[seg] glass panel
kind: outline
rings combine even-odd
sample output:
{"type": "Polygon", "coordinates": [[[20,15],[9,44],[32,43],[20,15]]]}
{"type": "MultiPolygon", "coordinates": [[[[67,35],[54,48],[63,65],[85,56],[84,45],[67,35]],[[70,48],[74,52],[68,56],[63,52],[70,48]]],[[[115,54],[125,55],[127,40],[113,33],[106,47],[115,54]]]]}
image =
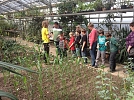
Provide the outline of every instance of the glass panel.
{"type": "Polygon", "coordinates": [[[125,12],[127,13],[122,13],[123,16],[129,16],[127,15],[132,16],[133,16],[133,12],[125,12]]]}
{"type": "Polygon", "coordinates": [[[8,11],[12,10],[12,9],[4,5],[3,5],[0,7],[4,10],[8,11]]]}
{"type": "Polygon", "coordinates": [[[123,18],[122,23],[131,23],[133,20],[133,18],[123,18]]]}

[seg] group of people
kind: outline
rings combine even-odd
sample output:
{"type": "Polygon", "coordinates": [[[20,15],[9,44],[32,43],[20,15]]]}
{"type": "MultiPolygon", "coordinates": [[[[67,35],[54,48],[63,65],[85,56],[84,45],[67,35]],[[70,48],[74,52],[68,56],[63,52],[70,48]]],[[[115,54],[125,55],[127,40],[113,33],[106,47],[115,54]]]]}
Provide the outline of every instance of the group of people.
{"type": "MultiPolygon", "coordinates": [[[[69,35],[70,38],[69,41],[65,37],[61,27],[59,26],[58,22],[55,22],[53,28],[58,30],[55,32],[53,32],[54,39],[54,43],[56,47],[57,51],[57,55],[60,55],[61,59],[63,57],[67,57],[67,50],[69,49],[71,52],[72,56],[77,56],[78,58],[82,57],[84,59],[84,63],[87,63],[87,52],[90,52],[91,62],[91,66],[97,68],[98,68],[99,64],[99,59],[101,56],[101,61],[102,61],[101,65],[104,65],[105,63],[105,55],[108,44],[110,48],[109,66],[109,71],[112,72],[116,71],[116,58],[115,60],[116,55],[118,52],[118,47],[119,45],[115,38],[109,33],[104,34],[104,31],[102,30],[98,30],[95,28],[93,23],[89,22],[87,26],[90,31],[89,35],[87,34],[87,30],[79,25],[76,26],[76,28],[75,32],[70,32],[69,35]],[[89,48],[88,46],[89,43],[89,48]]],[[[44,60],[47,64],[47,58],[49,54],[49,39],[52,35],[51,36],[48,32],[48,23],[47,21],[43,21],[42,24],[42,39],[44,42],[44,49],[45,53],[44,56],[44,60]]],[[[134,22],[133,22],[131,23],[130,24],[130,28],[132,31],[128,36],[126,39],[127,49],[128,54],[133,46],[134,48],[134,22]]],[[[132,55],[131,57],[133,57],[132,55]]]]}

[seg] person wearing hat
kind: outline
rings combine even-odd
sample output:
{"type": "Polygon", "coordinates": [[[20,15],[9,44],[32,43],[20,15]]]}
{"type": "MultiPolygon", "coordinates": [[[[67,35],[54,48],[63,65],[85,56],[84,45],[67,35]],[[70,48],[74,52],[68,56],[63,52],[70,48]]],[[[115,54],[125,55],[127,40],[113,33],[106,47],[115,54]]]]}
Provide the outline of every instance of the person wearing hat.
{"type": "Polygon", "coordinates": [[[94,24],[90,22],[89,21],[88,25],[87,25],[89,30],[91,30],[90,34],[89,35],[89,41],[90,47],[89,45],[91,59],[91,66],[94,67],[95,67],[96,51],[97,43],[97,39],[98,35],[97,31],[94,27],[94,24]]]}

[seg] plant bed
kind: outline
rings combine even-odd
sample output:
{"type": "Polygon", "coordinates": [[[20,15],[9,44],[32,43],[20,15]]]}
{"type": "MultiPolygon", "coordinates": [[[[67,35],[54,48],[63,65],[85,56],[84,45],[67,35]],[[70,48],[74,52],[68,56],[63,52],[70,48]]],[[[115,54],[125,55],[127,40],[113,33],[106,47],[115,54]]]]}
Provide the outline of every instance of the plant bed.
{"type": "MultiPolygon", "coordinates": [[[[22,72],[23,71],[17,71],[22,73],[23,75],[24,76],[20,76],[12,74],[12,75],[6,72],[7,71],[1,71],[5,74],[0,79],[0,89],[11,93],[18,97],[19,100],[71,100],[104,100],[105,97],[108,97],[113,98],[108,100],[115,100],[116,96],[120,100],[126,98],[127,91],[129,91],[130,82],[129,84],[127,81],[122,78],[118,76],[114,76],[109,73],[103,71],[103,67],[102,69],[95,69],[91,67],[87,64],[83,64],[82,60],[80,61],[79,62],[77,58],[72,58],[68,57],[60,60],[54,56],[50,56],[49,61],[53,61],[54,63],[54,60],[58,59],[58,64],[45,65],[43,62],[42,56],[39,48],[37,51],[35,48],[30,48],[26,47],[19,49],[15,46],[16,47],[11,46],[13,47],[20,51],[14,53],[18,55],[14,55],[13,51],[10,52],[12,56],[14,56],[18,59],[14,59],[10,57],[9,61],[13,60],[14,63],[19,61],[18,65],[26,67],[31,68],[37,71],[39,73],[38,74],[22,72]]],[[[3,98],[5,99],[3,100],[9,100],[7,99],[3,98]]]]}
{"type": "MultiPolygon", "coordinates": [[[[88,100],[93,100],[92,98],[96,98],[94,100],[101,100],[97,94],[98,89],[96,89],[96,85],[94,84],[97,82],[96,75],[97,77],[99,73],[94,69],[92,68],[88,68],[84,66],[79,67],[77,66],[68,66],[68,69],[66,65],[66,67],[64,71],[60,69],[59,68],[59,73],[54,73],[57,69],[54,68],[57,66],[47,66],[47,72],[45,67],[44,69],[43,67],[42,76],[42,84],[40,84],[39,75],[34,74],[30,74],[26,73],[24,75],[26,78],[26,84],[23,79],[24,78],[22,78],[15,76],[9,76],[7,79],[6,83],[4,83],[4,78],[5,77],[1,78],[0,87],[2,90],[10,92],[17,96],[20,99],[18,100],[22,100],[24,99],[31,100],[29,99],[35,100],[43,98],[42,100],[53,100],[57,99],[64,100],[66,99],[71,100],[79,100],[83,99],[88,100]],[[42,90],[42,92],[44,97],[41,97],[40,86],[42,90]],[[50,74],[51,69],[54,69],[52,73],[51,72],[50,74]],[[70,71],[70,72],[70,73],[66,72],[66,70],[70,71]],[[78,69],[77,70],[77,71],[74,70],[78,69]],[[71,70],[73,71],[71,72],[70,69],[71,70]],[[49,74],[49,76],[46,75],[49,74]]],[[[120,94],[121,90],[120,92],[120,89],[123,88],[121,84],[123,83],[123,79],[117,76],[111,76],[111,74],[109,74],[105,76],[111,78],[112,77],[116,84],[114,84],[119,90],[116,90],[116,94],[120,94]]],[[[62,69],[62,66],[58,66],[56,67],[61,67],[62,69]]]]}

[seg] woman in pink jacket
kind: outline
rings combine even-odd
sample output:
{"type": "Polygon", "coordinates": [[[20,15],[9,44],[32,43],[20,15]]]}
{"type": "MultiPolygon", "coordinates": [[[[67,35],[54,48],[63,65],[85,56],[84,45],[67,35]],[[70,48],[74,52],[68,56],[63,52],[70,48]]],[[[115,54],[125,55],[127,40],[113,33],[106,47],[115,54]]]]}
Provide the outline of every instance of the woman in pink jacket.
{"type": "Polygon", "coordinates": [[[97,39],[98,35],[97,31],[94,27],[93,23],[89,22],[88,25],[88,27],[91,31],[89,35],[89,41],[90,47],[89,45],[91,59],[91,66],[94,67],[95,67],[96,51],[97,43],[97,39]]]}

